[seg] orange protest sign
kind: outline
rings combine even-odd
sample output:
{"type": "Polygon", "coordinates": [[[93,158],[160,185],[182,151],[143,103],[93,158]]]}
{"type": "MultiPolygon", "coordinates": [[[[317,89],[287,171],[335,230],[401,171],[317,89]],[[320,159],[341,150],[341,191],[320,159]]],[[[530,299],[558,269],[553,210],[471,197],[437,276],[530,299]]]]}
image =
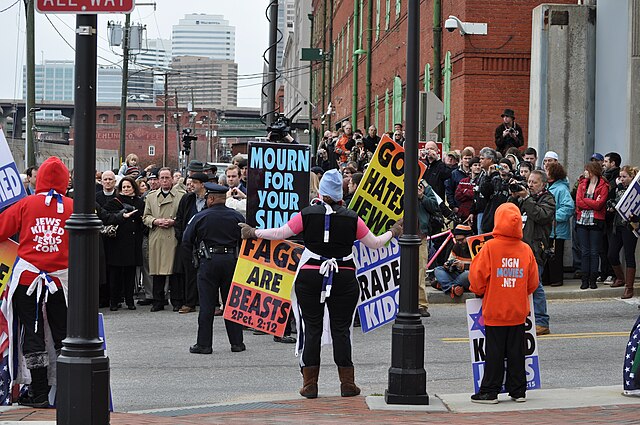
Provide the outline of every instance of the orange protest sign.
{"type": "Polygon", "coordinates": [[[467,237],[467,242],[472,258],[474,258],[478,253],[484,244],[489,240],[493,238],[492,233],[486,233],[484,234],[467,237]]]}
{"type": "Polygon", "coordinates": [[[17,256],[18,244],[11,240],[7,240],[0,243],[0,294],[2,294],[10,279],[13,266],[15,262],[17,256]]]}
{"type": "Polygon", "coordinates": [[[291,292],[300,257],[304,248],[297,244],[284,240],[272,241],[264,239],[248,239],[243,241],[226,304],[223,317],[228,320],[235,322],[278,336],[283,336],[291,305],[291,292]]]}

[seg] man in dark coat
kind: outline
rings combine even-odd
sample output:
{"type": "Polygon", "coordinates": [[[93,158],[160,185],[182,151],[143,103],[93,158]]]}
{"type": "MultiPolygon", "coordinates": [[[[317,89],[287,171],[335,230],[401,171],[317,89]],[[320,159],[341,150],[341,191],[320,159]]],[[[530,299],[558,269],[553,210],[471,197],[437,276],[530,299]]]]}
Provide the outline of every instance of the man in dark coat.
{"type": "Polygon", "coordinates": [[[503,122],[495,129],[495,139],[496,149],[504,156],[509,148],[514,147],[518,148],[524,145],[524,138],[522,129],[515,121],[515,112],[511,109],[505,109],[502,115],[503,122]]]}
{"type": "MultiPolygon", "coordinates": [[[[187,224],[195,214],[206,208],[206,190],[204,186],[209,180],[209,175],[202,173],[195,173],[190,176],[194,190],[181,198],[176,216],[176,221],[174,228],[177,240],[182,241],[183,234],[187,224]]],[[[197,275],[197,271],[192,262],[192,252],[187,250],[180,246],[179,251],[178,261],[181,270],[185,275],[184,283],[185,303],[179,310],[180,314],[195,312],[195,308],[198,303],[198,296],[196,280],[197,275]]]]}
{"type": "Polygon", "coordinates": [[[430,141],[426,143],[425,148],[427,152],[427,169],[422,177],[440,198],[440,202],[445,199],[445,181],[451,177],[452,169],[446,166],[439,157],[437,143],[430,141]]]}

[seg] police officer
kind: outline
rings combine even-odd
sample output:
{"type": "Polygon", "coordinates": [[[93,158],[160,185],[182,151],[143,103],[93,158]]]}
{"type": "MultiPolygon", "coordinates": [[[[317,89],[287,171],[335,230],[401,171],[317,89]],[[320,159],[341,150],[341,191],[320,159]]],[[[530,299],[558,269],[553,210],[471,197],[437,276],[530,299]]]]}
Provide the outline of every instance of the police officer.
{"type": "MultiPolygon", "coordinates": [[[[240,234],[239,223],[244,223],[244,217],[234,210],[225,206],[227,187],[212,183],[205,183],[207,208],[194,216],[189,222],[183,236],[183,247],[190,252],[194,246],[198,249],[199,265],[197,273],[197,284],[200,301],[200,309],[198,319],[197,343],[189,348],[189,352],[196,354],[212,354],[214,309],[218,301],[218,290],[222,295],[222,302],[226,303],[236,263],[236,255],[240,234]]],[[[225,320],[225,325],[232,352],[240,352],[246,349],[243,339],[241,324],[225,320]]]]}

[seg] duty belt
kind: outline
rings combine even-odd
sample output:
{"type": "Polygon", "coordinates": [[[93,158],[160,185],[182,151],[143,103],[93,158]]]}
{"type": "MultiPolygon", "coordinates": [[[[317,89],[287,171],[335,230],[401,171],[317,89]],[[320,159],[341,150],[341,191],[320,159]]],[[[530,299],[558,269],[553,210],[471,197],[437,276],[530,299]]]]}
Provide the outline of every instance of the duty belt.
{"type": "Polygon", "coordinates": [[[224,254],[235,253],[236,249],[235,247],[219,246],[211,246],[207,248],[207,251],[212,254],[224,254]]]}

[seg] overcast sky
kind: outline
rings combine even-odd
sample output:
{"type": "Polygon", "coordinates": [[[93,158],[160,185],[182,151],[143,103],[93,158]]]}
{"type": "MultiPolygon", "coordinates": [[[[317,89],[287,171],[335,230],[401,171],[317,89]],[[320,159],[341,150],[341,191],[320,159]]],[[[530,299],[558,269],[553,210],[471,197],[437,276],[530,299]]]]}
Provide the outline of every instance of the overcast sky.
{"type": "MultiPolygon", "coordinates": [[[[262,54],[268,43],[268,25],[264,12],[269,0],[156,0],[157,7],[155,13],[152,6],[137,6],[131,16],[132,23],[141,23],[146,25],[148,38],[170,38],[173,25],[187,13],[203,13],[223,15],[236,29],[236,59],[239,75],[262,73],[262,54]]],[[[25,63],[25,25],[24,1],[20,0],[16,5],[0,14],[0,26],[3,30],[2,64],[0,66],[0,99],[22,98],[22,67],[25,63]]],[[[53,29],[52,23],[69,43],[75,47],[75,15],[43,15],[36,12],[36,64],[40,64],[42,60],[67,59],[74,59],[74,52],[53,29]]],[[[124,22],[124,15],[98,15],[98,55],[121,64],[121,60],[111,52],[107,42],[107,22],[111,20],[124,22]]],[[[238,106],[246,106],[259,107],[260,87],[261,77],[253,80],[239,80],[238,106]]],[[[16,0],[0,0],[0,10],[10,6],[16,0]]],[[[98,64],[109,64],[103,59],[98,58],[98,64]]],[[[151,3],[151,0],[138,0],[138,3],[151,3]]],[[[116,53],[121,53],[120,47],[114,47],[116,53]]]]}

